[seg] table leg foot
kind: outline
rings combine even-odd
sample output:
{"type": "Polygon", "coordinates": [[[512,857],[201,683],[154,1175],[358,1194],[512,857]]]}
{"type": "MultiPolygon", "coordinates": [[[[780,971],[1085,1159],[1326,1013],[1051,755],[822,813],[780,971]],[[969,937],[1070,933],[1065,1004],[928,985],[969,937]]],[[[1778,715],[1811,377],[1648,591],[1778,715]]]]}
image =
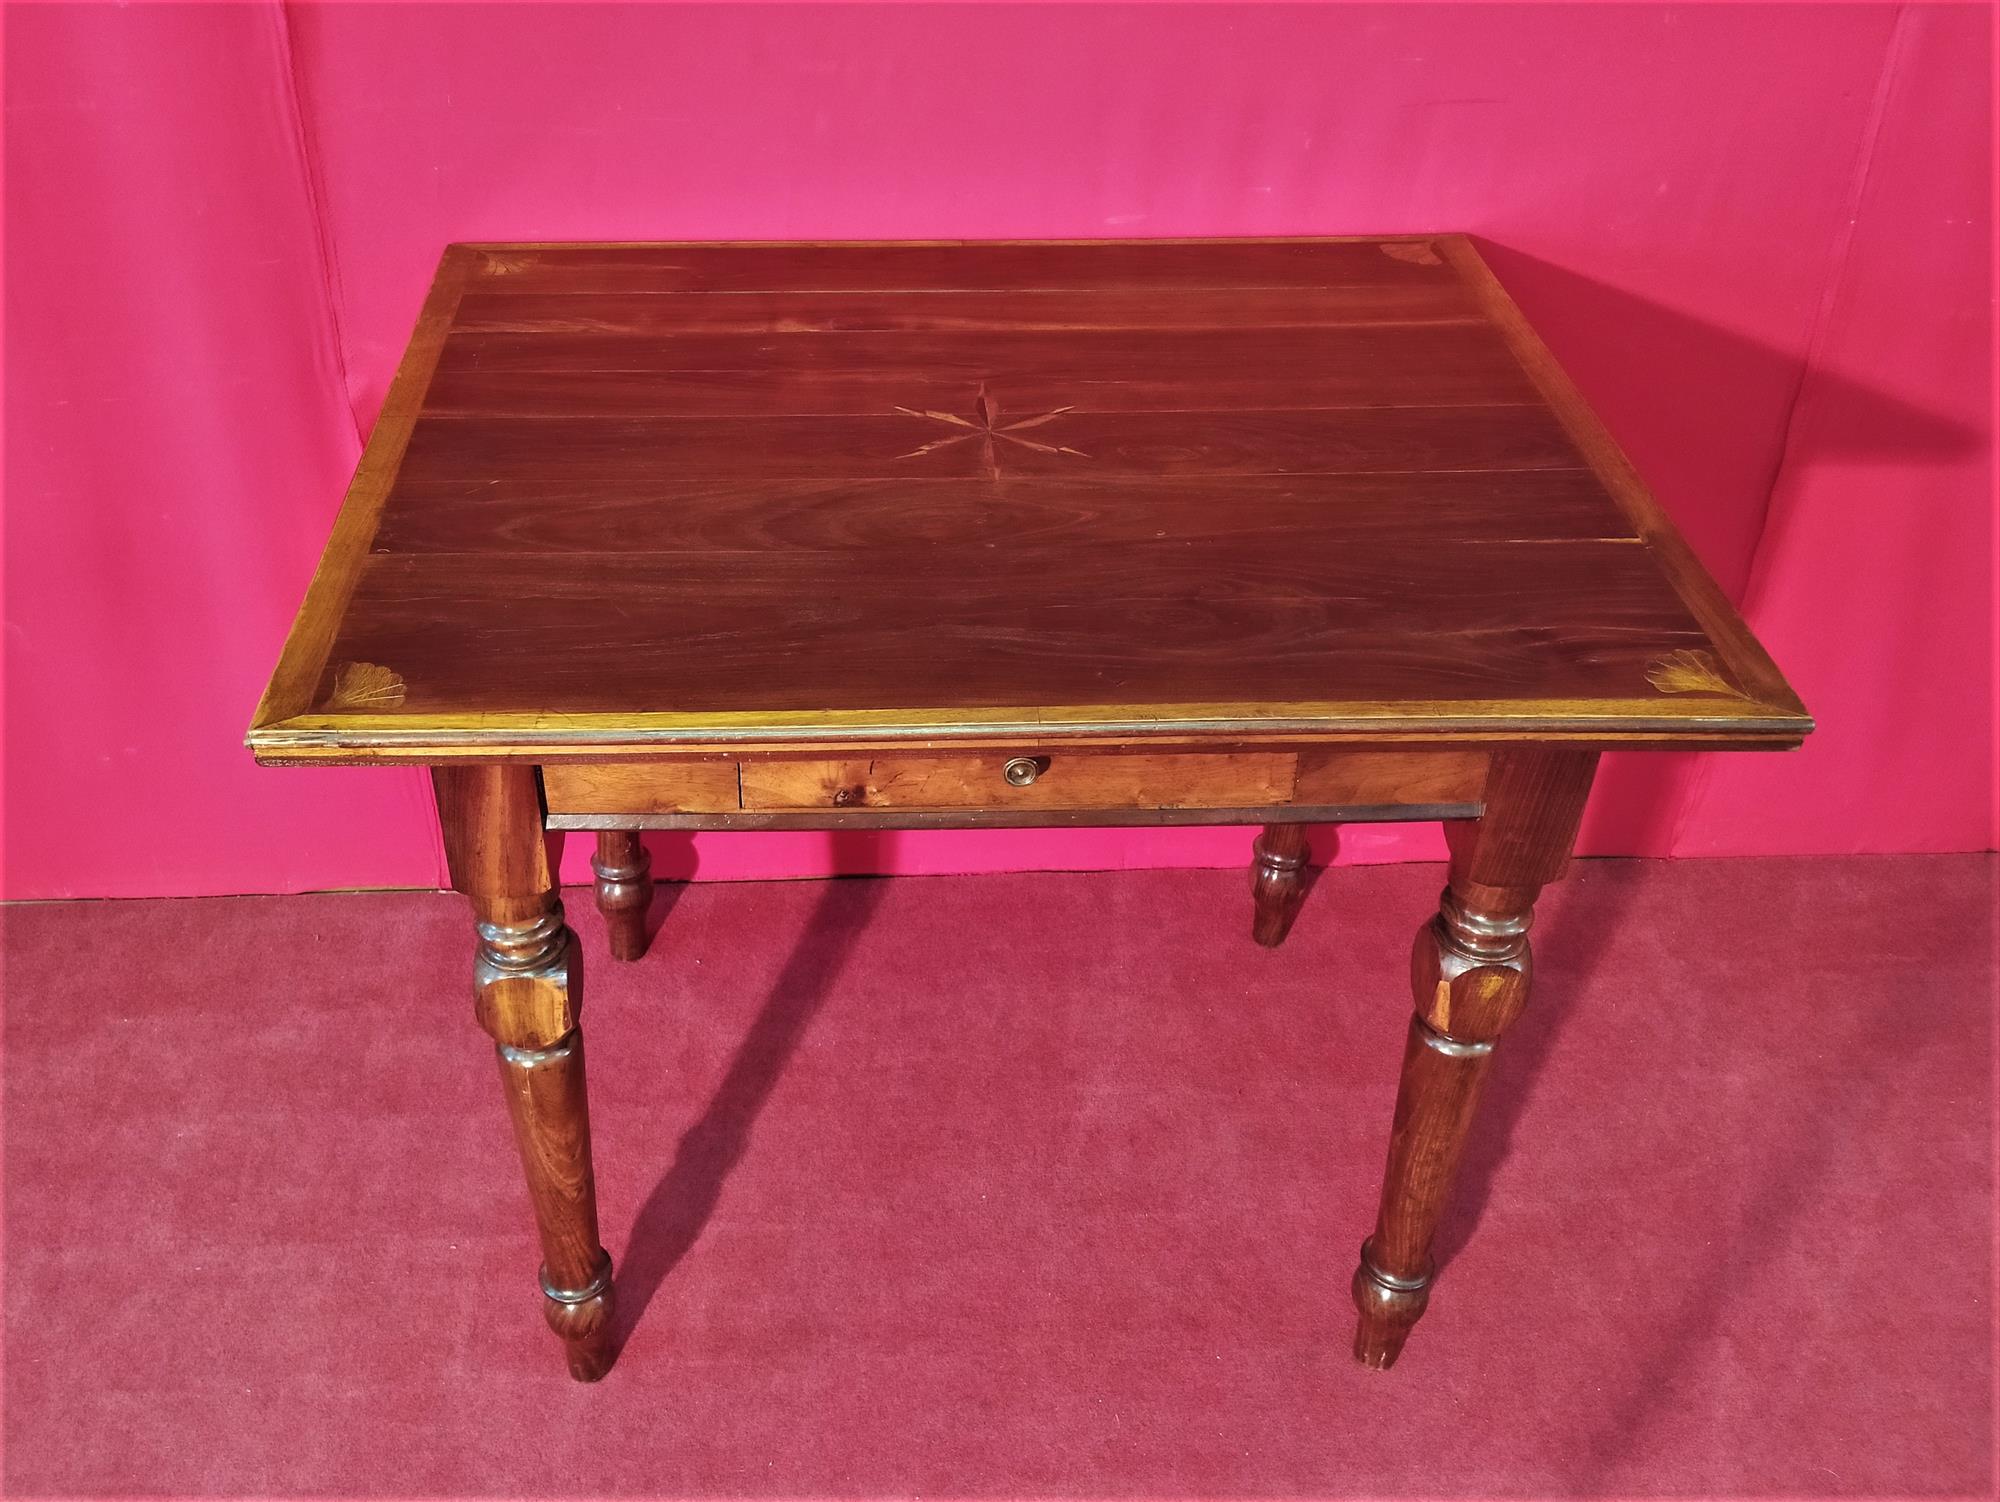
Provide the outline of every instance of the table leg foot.
{"type": "Polygon", "coordinates": [[[608,830],[598,832],[596,850],[591,863],[595,878],[595,902],[605,921],[612,958],[628,962],[642,957],[648,946],[646,918],[652,895],[650,857],[636,831],[608,830]]]}
{"type": "Polygon", "coordinates": [[[1351,1290],[1359,1315],[1354,1342],[1354,1356],[1365,1366],[1383,1370],[1394,1364],[1414,1324],[1421,1317],[1428,1300],[1430,1278],[1419,1281],[1393,1280],[1373,1265],[1369,1246],[1365,1242],[1351,1290]]]}
{"type": "Polygon", "coordinates": [[[563,1340],[571,1378],[583,1382],[596,1382],[606,1375],[614,1361],[611,1326],[614,1303],[611,1259],[605,1255],[598,1276],[582,1289],[563,1289],[551,1283],[546,1266],[542,1271],[545,1316],[552,1331],[563,1340]]]}
{"type": "Polygon", "coordinates": [[[1254,841],[1251,885],[1255,908],[1252,937],[1260,945],[1273,949],[1282,943],[1297,916],[1305,891],[1305,869],[1309,853],[1304,825],[1295,824],[1267,825],[1254,841]]]}

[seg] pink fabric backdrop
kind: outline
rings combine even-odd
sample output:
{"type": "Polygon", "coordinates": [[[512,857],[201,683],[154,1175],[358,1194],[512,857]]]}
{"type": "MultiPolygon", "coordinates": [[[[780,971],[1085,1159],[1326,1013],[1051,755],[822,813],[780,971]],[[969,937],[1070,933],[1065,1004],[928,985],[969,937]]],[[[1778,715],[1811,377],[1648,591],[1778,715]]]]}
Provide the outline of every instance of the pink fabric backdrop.
{"type": "MultiPolygon", "coordinates": [[[[1979,6],[828,7],[263,5],[15,7],[8,16],[6,892],[17,897],[275,890],[438,881],[441,863],[420,773],[255,769],[239,741],[443,242],[453,239],[1218,234],[1471,230],[1822,720],[1807,750],[1789,758],[1607,758],[1584,848],[1644,854],[1976,849],[1994,840],[1988,18],[1979,6]]],[[[877,837],[739,836],[663,843],[662,868],[712,876],[1241,862],[1240,831],[1029,831],[877,837]]],[[[1437,854],[1431,830],[1350,827],[1343,861],[1437,854]]]]}

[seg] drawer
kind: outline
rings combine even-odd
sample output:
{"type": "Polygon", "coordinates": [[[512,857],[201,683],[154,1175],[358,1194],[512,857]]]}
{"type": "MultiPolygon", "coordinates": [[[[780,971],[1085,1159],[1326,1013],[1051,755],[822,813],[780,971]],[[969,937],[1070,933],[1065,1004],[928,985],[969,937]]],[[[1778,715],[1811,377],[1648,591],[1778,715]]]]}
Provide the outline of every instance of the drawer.
{"type": "Polygon", "coordinates": [[[1482,803],[1488,763],[1488,753],[1463,750],[1417,751],[1355,751],[1315,749],[1300,752],[1292,803],[1312,807],[1371,807],[1459,805],[1482,803]]]}
{"type": "Polygon", "coordinates": [[[1121,755],[1055,752],[1036,755],[897,756],[832,760],[744,762],[741,771],[743,809],[757,811],[837,809],[959,809],[1218,808],[1266,806],[1290,801],[1297,760],[1291,753],[1121,755]]]}
{"type": "Polygon", "coordinates": [[[1069,748],[1022,754],[978,753],[548,765],[542,772],[549,813],[562,817],[724,814],[803,814],[821,811],[886,811],[1251,810],[1291,806],[1322,808],[1476,805],[1482,798],[1487,756],[1477,751],[1353,751],[1317,748],[1301,751],[1132,753],[1069,748]]]}
{"type": "Polygon", "coordinates": [[[626,762],[599,764],[548,764],[542,769],[545,800],[550,814],[593,814],[636,815],[737,812],[741,809],[736,760],[716,761],[626,762]]]}

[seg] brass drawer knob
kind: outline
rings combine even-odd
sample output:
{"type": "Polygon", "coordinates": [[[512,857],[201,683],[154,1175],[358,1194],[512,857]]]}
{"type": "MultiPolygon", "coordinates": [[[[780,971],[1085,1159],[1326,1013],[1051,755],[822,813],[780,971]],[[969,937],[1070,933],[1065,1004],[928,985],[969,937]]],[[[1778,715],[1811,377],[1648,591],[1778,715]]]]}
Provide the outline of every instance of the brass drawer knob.
{"type": "Polygon", "coordinates": [[[1042,765],[1038,759],[1025,757],[1017,757],[1007,761],[1003,768],[1003,776],[1010,785],[1017,787],[1027,787],[1036,781],[1042,769],[1042,765]]]}

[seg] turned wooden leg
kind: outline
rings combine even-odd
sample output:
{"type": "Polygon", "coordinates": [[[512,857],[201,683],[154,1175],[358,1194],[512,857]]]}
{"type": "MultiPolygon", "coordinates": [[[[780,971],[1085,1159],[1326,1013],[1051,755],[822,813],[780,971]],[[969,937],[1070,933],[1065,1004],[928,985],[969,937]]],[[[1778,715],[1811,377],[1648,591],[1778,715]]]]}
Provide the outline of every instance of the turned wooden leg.
{"type": "Polygon", "coordinates": [[[1252,936],[1259,945],[1274,948],[1280,945],[1289,932],[1303,899],[1305,886],[1305,869],[1309,853],[1305,827],[1297,823],[1266,825],[1254,841],[1251,885],[1255,908],[1252,936]]]}
{"type": "Polygon", "coordinates": [[[1427,1303],[1434,1270],[1430,1246],[1456,1170],[1497,1040],[1527,1002],[1530,978],[1529,926],[1540,887],[1560,876],[1567,861],[1594,771],[1595,753],[1560,751],[1498,752],[1492,762],[1482,819],[1447,826],[1453,859],[1439,914],[1418,934],[1411,961],[1415,1011],[1407,1037],[1377,1227],[1363,1246],[1351,1289],[1359,1314],[1354,1349],[1357,1360],[1377,1369],[1392,1365],[1427,1303]]]}
{"type": "Polygon", "coordinates": [[[629,961],[641,958],[647,949],[646,917],[652,894],[649,856],[636,831],[607,830],[598,832],[596,852],[591,863],[595,878],[596,903],[605,920],[610,952],[614,959],[629,961]]]}
{"type": "Polygon", "coordinates": [[[571,1375],[586,1382],[601,1378],[611,1365],[612,1262],[599,1242],[579,1015],[581,1000],[576,948],[563,918],[545,840],[536,770],[530,766],[437,767],[433,775],[453,885],[470,898],[476,920],[475,1015],[496,1044],[506,1098],[539,1229],[543,1260],[540,1277],[547,1321],[564,1343],[571,1375]]]}

